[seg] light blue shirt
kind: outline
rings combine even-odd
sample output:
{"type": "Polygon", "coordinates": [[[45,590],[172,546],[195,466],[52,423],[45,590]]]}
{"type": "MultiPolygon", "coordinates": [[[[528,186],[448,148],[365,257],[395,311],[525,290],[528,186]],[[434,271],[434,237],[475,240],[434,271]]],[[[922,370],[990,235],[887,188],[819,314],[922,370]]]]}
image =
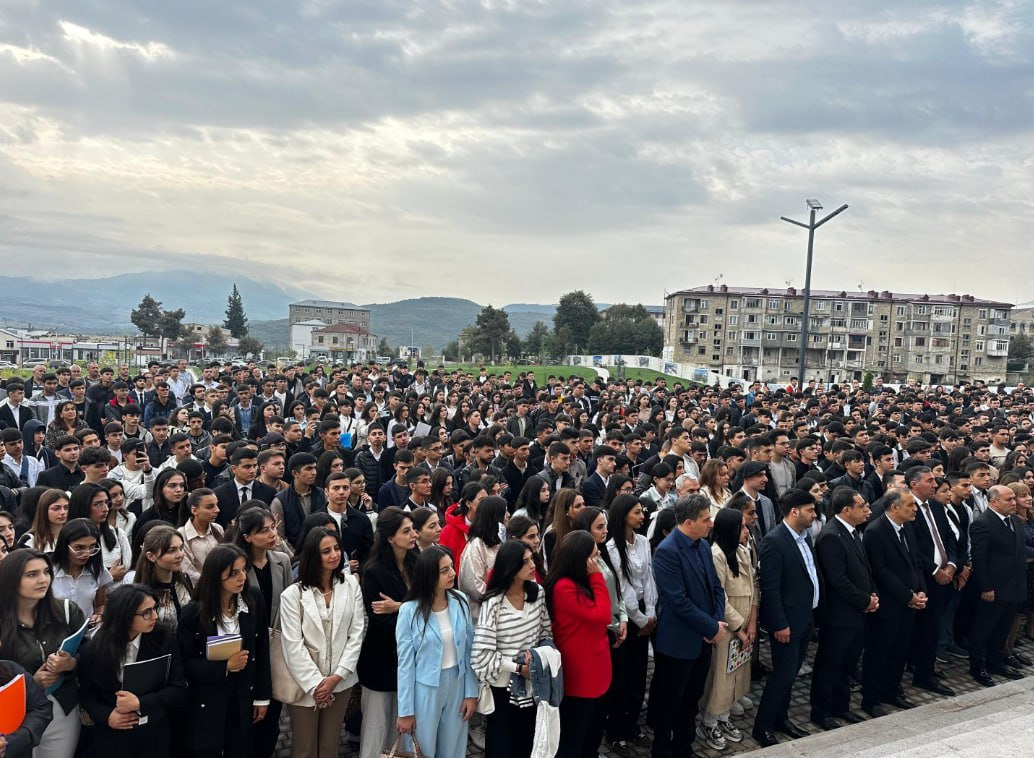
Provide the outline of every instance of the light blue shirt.
{"type": "Polygon", "coordinates": [[[797,546],[803,557],[813,588],[812,609],[817,608],[819,601],[819,583],[812,550],[805,537],[805,533],[799,533],[787,526],[795,540],[797,546]]]}

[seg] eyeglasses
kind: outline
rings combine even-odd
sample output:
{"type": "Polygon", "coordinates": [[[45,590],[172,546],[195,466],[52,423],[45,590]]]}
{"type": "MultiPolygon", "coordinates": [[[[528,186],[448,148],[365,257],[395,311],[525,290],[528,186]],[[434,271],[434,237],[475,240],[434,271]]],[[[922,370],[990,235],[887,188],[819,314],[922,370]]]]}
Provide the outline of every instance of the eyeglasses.
{"type": "Polygon", "coordinates": [[[133,614],[147,620],[157,617],[158,613],[156,606],[151,606],[140,612],[133,614]]]}
{"type": "Polygon", "coordinates": [[[93,547],[87,548],[79,548],[72,546],[69,547],[70,551],[74,554],[81,557],[91,557],[99,553],[101,550],[100,546],[94,545],[93,547]]]}

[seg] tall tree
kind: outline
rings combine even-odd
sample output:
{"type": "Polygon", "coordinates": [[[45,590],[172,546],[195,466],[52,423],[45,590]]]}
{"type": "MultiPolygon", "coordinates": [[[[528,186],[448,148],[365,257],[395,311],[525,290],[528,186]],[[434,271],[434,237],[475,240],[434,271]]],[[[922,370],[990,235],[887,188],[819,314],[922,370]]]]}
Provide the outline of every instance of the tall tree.
{"type": "Polygon", "coordinates": [[[529,355],[542,357],[547,352],[545,349],[546,343],[551,337],[549,328],[543,321],[536,321],[527,335],[524,340],[522,346],[523,351],[529,355]]]}
{"type": "Polygon", "coordinates": [[[587,347],[590,330],[601,318],[597,308],[590,295],[581,290],[577,290],[566,294],[561,297],[553,320],[559,343],[560,329],[566,328],[569,335],[571,351],[576,353],[587,347]]]}
{"type": "Polygon", "coordinates": [[[230,331],[232,337],[239,339],[248,335],[248,320],[245,313],[242,299],[234,282],[231,294],[228,296],[228,304],[225,313],[226,317],[223,326],[230,331]]]}
{"type": "Polygon", "coordinates": [[[161,302],[154,299],[148,292],[143,298],[138,307],[131,312],[131,321],[140,331],[144,337],[153,336],[159,336],[161,332],[162,317],[161,302]]]}
{"type": "Polygon", "coordinates": [[[474,325],[474,350],[490,356],[493,364],[497,358],[507,347],[507,340],[512,330],[506,312],[487,304],[479,314],[474,325]]]}
{"type": "Polygon", "coordinates": [[[170,341],[173,341],[179,338],[183,332],[182,320],[185,316],[185,311],[182,309],[174,310],[163,310],[159,326],[161,336],[170,341]]]}
{"type": "Polygon", "coordinates": [[[659,356],[663,345],[663,331],[641,304],[631,306],[624,304],[616,304],[607,310],[602,320],[596,323],[590,331],[587,347],[593,353],[631,354],[659,356]]]}
{"type": "Polygon", "coordinates": [[[226,351],[228,344],[222,329],[214,324],[209,329],[205,339],[207,350],[211,356],[217,356],[221,355],[226,351]]]}
{"type": "Polygon", "coordinates": [[[249,355],[256,356],[260,354],[264,347],[262,343],[254,337],[246,336],[239,339],[238,345],[240,353],[245,356],[249,355]]]}
{"type": "Polygon", "coordinates": [[[377,350],[378,352],[378,356],[393,356],[393,352],[386,338],[387,337],[382,337],[378,344],[377,350]]]}

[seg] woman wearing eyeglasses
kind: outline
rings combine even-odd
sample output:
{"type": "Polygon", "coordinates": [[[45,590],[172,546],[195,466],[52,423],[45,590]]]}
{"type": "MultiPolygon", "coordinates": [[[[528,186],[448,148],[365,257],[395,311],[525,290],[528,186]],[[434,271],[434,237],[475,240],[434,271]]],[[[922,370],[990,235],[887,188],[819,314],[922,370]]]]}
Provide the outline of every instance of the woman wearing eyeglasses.
{"type": "MultiPolygon", "coordinates": [[[[128,537],[122,530],[110,524],[109,518],[111,499],[108,491],[102,485],[85,482],[74,489],[69,502],[69,519],[83,518],[88,520],[95,525],[100,533],[100,543],[103,568],[109,571],[115,584],[120,583],[130,567],[131,549],[128,537]]],[[[103,480],[109,482],[118,483],[113,480],[103,480]]]]}
{"type": "Polygon", "coordinates": [[[95,637],[84,643],[80,655],[81,679],[80,693],[81,705],[94,721],[92,747],[97,755],[116,755],[122,758],[141,756],[164,758],[170,754],[172,713],[187,703],[186,682],[174,633],[158,623],[157,597],[149,588],[131,584],[113,589],[104,611],[101,626],[95,637]],[[148,691],[130,691],[126,689],[124,675],[126,665],[163,657],[170,656],[167,675],[164,684],[148,691]]]}
{"type": "Polygon", "coordinates": [[[53,577],[53,595],[59,599],[68,599],[76,603],[86,616],[98,622],[105,603],[108,589],[112,582],[111,574],[103,567],[100,544],[100,533],[96,525],[84,518],[76,518],[68,522],[61,530],[53,555],[55,569],[53,577]]]}

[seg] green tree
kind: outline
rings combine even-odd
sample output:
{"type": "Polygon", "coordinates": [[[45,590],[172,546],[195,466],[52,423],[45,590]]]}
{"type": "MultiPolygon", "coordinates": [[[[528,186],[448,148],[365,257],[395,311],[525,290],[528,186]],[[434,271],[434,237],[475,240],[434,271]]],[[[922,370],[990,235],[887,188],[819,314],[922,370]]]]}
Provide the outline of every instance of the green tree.
{"type": "Polygon", "coordinates": [[[212,356],[217,356],[222,355],[227,350],[228,344],[222,329],[214,324],[208,330],[205,340],[208,352],[212,356]]]}
{"type": "Polygon", "coordinates": [[[233,283],[232,293],[228,296],[228,304],[225,313],[226,317],[223,326],[230,331],[232,337],[239,339],[248,335],[249,327],[242,300],[235,283],[233,283]]]}
{"type": "Polygon", "coordinates": [[[382,337],[378,344],[377,351],[378,356],[393,356],[394,354],[391,347],[387,341],[386,337],[382,337]]]}
{"type": "Polygon", "coordinates": [[[574,347],[574,341],[572,336],[570,327],[565,324],[556,329],[553,338],[553,348],[551,356],[560,359],[567,355],[575,352],[574,347]]]}
{"type": "Polygon", "coordinates": [[[245,356],[249,355],[258,356],[262,351],[264,346],[260,341],[253,337],[245,336],[238,340],[238,348],[240,353],[245,356]]]}
{"type": "Polygon", "coordinates": [[[482,310],[475,321],[472,349],[492,357],[490,362],[495,363],[496,359],[507,347],[507,340],[512,331],[506,312],[487,304],[482,310]]]}
{"type": "Polygon", "coordinates": [[[1022,334],[1017,334],[1010,337],[1007,361],[1007,369],[1011,371],[1023,371],[1034,358],[1034,342],[1029,335],[1022,334]]]}
{"type": "Polygon", "coordinates": [[[663,345],[663,330],[658,326],[644,306],[640,304],[633,306],[617,304],[607,310],[602,319],[594,325],[590,331],[588,346],[589,351],[593,353],[628,354],[659,356],[663,345]]]}
{"type": "Polygon", "coordinates": [[[153,336],[159,336],[161,332],[162,315],[161,302],[156,300],[148,293],[143,298],[138,307],[131,312],[131,321],[140,331],[144,337],[153,336]]]}
{"type": "Polygon", "coordinates": [[[561,297],[553,319],[555,330],[559,339],[560,329],[566,328],[570,336],[570,352],[576,353],[587,347],[590,330],[601,318],[598,310],[591,296],[580,289],[566,294],[561,297]]]}
{"type": "Polygon", "coordinates": [[[529,355],[542,356],[546,353],[545,347],[547,342],[551,340],[551,334],[548,326],[543,321],[536,321],[525,338],[522,345],[523,352],[529,355]]]}
{"type": "Polygon", "coordinates": [[[159,324],[159,332],[161,336],[170,341],[177,340],[183,333],[182,321],[185,316],[185,311],[182,309],[174,310],[163,310],[159,324]]]}
{"type": "Polygon", "coordinates": [[[443,346],[442,355],[445,361],[460,361],[460,352],[458,340],[452,340],[443,346]]]}

